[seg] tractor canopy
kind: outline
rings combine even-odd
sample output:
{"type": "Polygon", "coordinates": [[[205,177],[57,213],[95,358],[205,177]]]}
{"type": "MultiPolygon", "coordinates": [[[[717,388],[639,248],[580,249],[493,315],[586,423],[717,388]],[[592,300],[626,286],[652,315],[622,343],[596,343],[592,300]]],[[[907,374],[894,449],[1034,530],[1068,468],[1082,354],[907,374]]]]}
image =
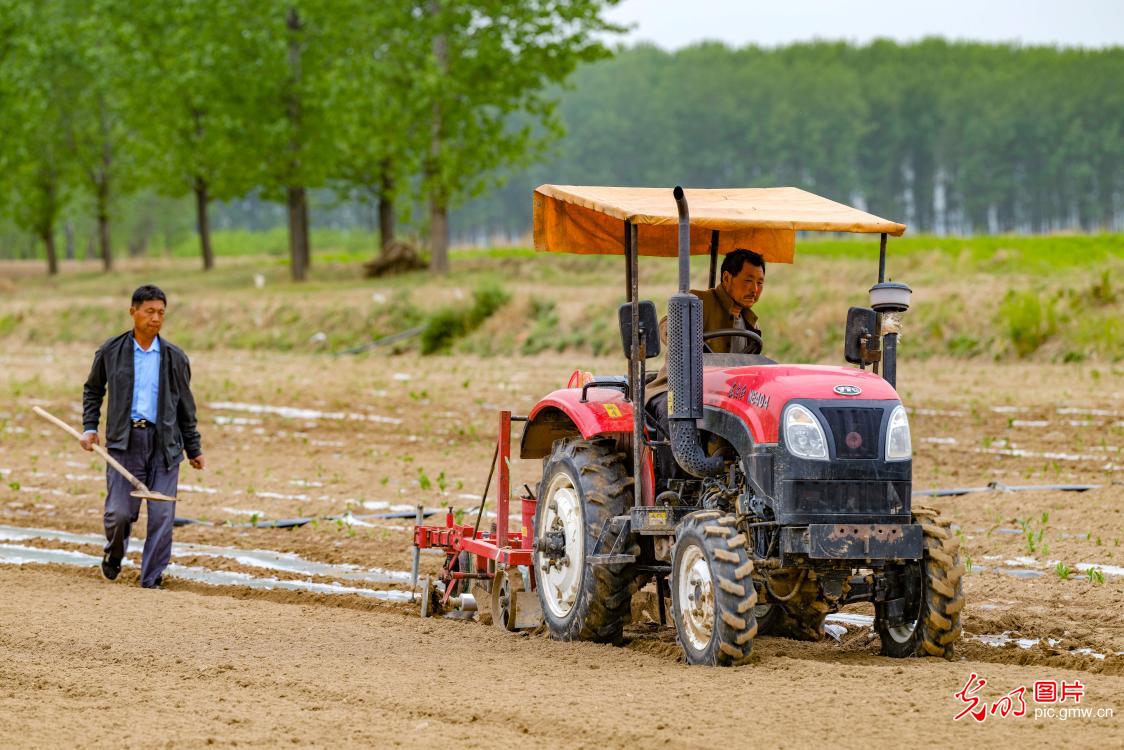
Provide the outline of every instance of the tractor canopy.
{"type": "MultiPolygon", "coordinates": [[[[691,254],[710,254],[712,240],[717,237],[717,251],[724,254],[738,247],[751,247],[770,263],[793,263],[797,231],[814,231],[902,235],[907,227],[794,187],[689,190],[684,191],[690,206],[691,254]]],[[[533,198],[534,244],[538,251],[584,254],[626,255],[625,221],[637,228],[637,252],[645,256],[676,257],[678,253],[678,210],[670,188],[650,188],[542,185],[535,190],[533,198]]]]}

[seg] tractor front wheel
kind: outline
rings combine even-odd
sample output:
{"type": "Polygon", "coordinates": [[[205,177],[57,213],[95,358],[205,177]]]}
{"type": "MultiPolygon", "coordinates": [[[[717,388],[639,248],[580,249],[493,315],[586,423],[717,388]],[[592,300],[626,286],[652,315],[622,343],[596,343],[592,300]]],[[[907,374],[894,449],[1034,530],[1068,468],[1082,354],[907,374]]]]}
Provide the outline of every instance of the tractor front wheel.
{"type": "Polygon", "coordinates": [[[687,663],[715,666],[743,665],[748,659],[757,630],[755,611],[757,596],[752,579],[753,565],[748,555],[746,536],[735,529],[736,517],[715,511],[701,511],[686,516],[678,525],[672,560],[671,582],[673,615],[679,640],[687,663]]]}
{"type": "Polygon", "coordinates": [[[901,572],[910,579],[906,588],[917,593],[906,597],[906,611],[901,625],[889,625],[885,605],[876,605],[875,625],[881,640],[880,654],[897,658],[919,655],[928,655],[952,658],[955,642],[961,637],[960,614],[965,604],[961,580],[965,570],[959,559],[959,541],[952,532],[948,521],[940,519],[936,510],[914,508],[914,522],[922,525],[924,544],[923,560],[907,564],[901,572]]]}

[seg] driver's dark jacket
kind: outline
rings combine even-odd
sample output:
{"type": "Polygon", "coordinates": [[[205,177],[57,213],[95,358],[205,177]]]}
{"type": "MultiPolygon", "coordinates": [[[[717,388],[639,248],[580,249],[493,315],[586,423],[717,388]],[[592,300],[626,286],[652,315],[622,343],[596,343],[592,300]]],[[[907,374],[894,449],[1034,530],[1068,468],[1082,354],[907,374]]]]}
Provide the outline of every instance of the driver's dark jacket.
{"type": "MultiPolygon", "coordinates": [[[[131,426],[131,412],[134,382],[133,355],[134,341],[133,332],[129,331],[106,341],[96,352],[91,369],[83,390],[83,425],[86,430],[98,430],[102,401],[108,389],[108,399],[106,434],[106,448],[118,450],[127,450],[131,426]]],[[[195,458],[202,454],[200,434],[197,430],[196,407],[190,388],[190,361],[182,350],[161,337],[159,381],[156,428],[158,445],[169,468],[182,462],[185,450],[188,458],[195,458]]]]}
{"type": "MultiPolygon", "coordinates": [[[[734,306],[732,299],[721,286],[704,291],[692,290],[691,293],[702,300],[703,314],[703,333],[724,329],[736,328],[736,317],[732,310],[734,306]]],[[[654,380],[645,388],[645,402],[667,390],[667,371],[665,363],[654,380]]],[[[732,337],[717,337],[705,342],[713,353],[730,353],[732,337]]],[[[741,314],[745,330],[761,335],[761,331],[756,327],[758,319],[751,309],[743,307],[741,314]]],[[[761,351],[761,345],[755,340],[741,338],[745,343],[744,353],[758,355],[761,351]]],[[[666,349],[666,317],[660,321],[660,331],[661,341],[666,349]]]]}

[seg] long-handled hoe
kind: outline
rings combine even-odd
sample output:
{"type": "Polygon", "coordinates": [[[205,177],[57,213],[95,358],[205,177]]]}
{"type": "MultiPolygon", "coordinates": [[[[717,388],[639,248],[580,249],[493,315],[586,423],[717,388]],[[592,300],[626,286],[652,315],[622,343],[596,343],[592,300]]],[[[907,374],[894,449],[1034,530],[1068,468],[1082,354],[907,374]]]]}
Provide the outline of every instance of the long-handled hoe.
{"type": "MultiPolygon", "coordinates": [[[[106,462],[123,476],[136,489],[130,493],[132,497],[149,500],[164,501],[173,501],[177,498],[150,490],[146,485],[135,477],[122,465],[116,460],[101,446],[95,443],[92,447],[106,462]]],[[[83,437],[77,430],[38,406],[31,407],[35,413],[68,433],[80,441],[83,437]]]]}

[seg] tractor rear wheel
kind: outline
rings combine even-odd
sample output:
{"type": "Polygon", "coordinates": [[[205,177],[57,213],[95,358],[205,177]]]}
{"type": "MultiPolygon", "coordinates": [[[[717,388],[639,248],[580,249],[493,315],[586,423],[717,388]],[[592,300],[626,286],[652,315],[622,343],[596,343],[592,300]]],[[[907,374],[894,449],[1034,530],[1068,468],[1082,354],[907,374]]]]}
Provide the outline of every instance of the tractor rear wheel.
{"type": "Polygon", "coordinates": [[[671,574],[672,607],[678,638],[688,664],[730,666],[743,664],[748,660],[757,630],[755,611],[757,597],[752,578],[753,565],[748,554],[746,535],[735,529],[736,517],[715,511],[700,511],[686,516],[677,527],[671,574]]]}
{"type": "Polygon", "coordinates": [[[922,508],[914,508],[913,521],[922,525],[924,544],[923,559],[918,563],[906,564],[904,574],[913,577],[913,587],[918,593],[913,602],[907,602],[904,623],[896,626],[889,625],[884,605],[876,605],[875,625],[881,640],[880,654],[897,658],[919,655],[930,655],[952,659],[955,642],[961,637],[960,615],[965,603],[962,588],[962,577],[965,570],[959,559],[959,541],[951,530],[949,522],[939,518],[939,511],[922,508]]]}
{"type": "MultiPolygon", "coordinates": [[[[633,480],[628,472],[625,454],[616,450],[613,441],[568,438],[555,441],[551,455],[544,462],[535,519],[534,565],[543,617],[551,636],[558,640],[581,640],[616,643],[622,639],[624,626],[631,616],[631,599],[637,578],[631,564],[592,565],[587,560],[611,519],[626,512],[631,505],[633,480]]],[[[609,553],[617,537],[609,532],[602,540],[602,553],[609,553]]],[[[622,552],[638,554],[638,545],[628,544],[622,552]]]]}

